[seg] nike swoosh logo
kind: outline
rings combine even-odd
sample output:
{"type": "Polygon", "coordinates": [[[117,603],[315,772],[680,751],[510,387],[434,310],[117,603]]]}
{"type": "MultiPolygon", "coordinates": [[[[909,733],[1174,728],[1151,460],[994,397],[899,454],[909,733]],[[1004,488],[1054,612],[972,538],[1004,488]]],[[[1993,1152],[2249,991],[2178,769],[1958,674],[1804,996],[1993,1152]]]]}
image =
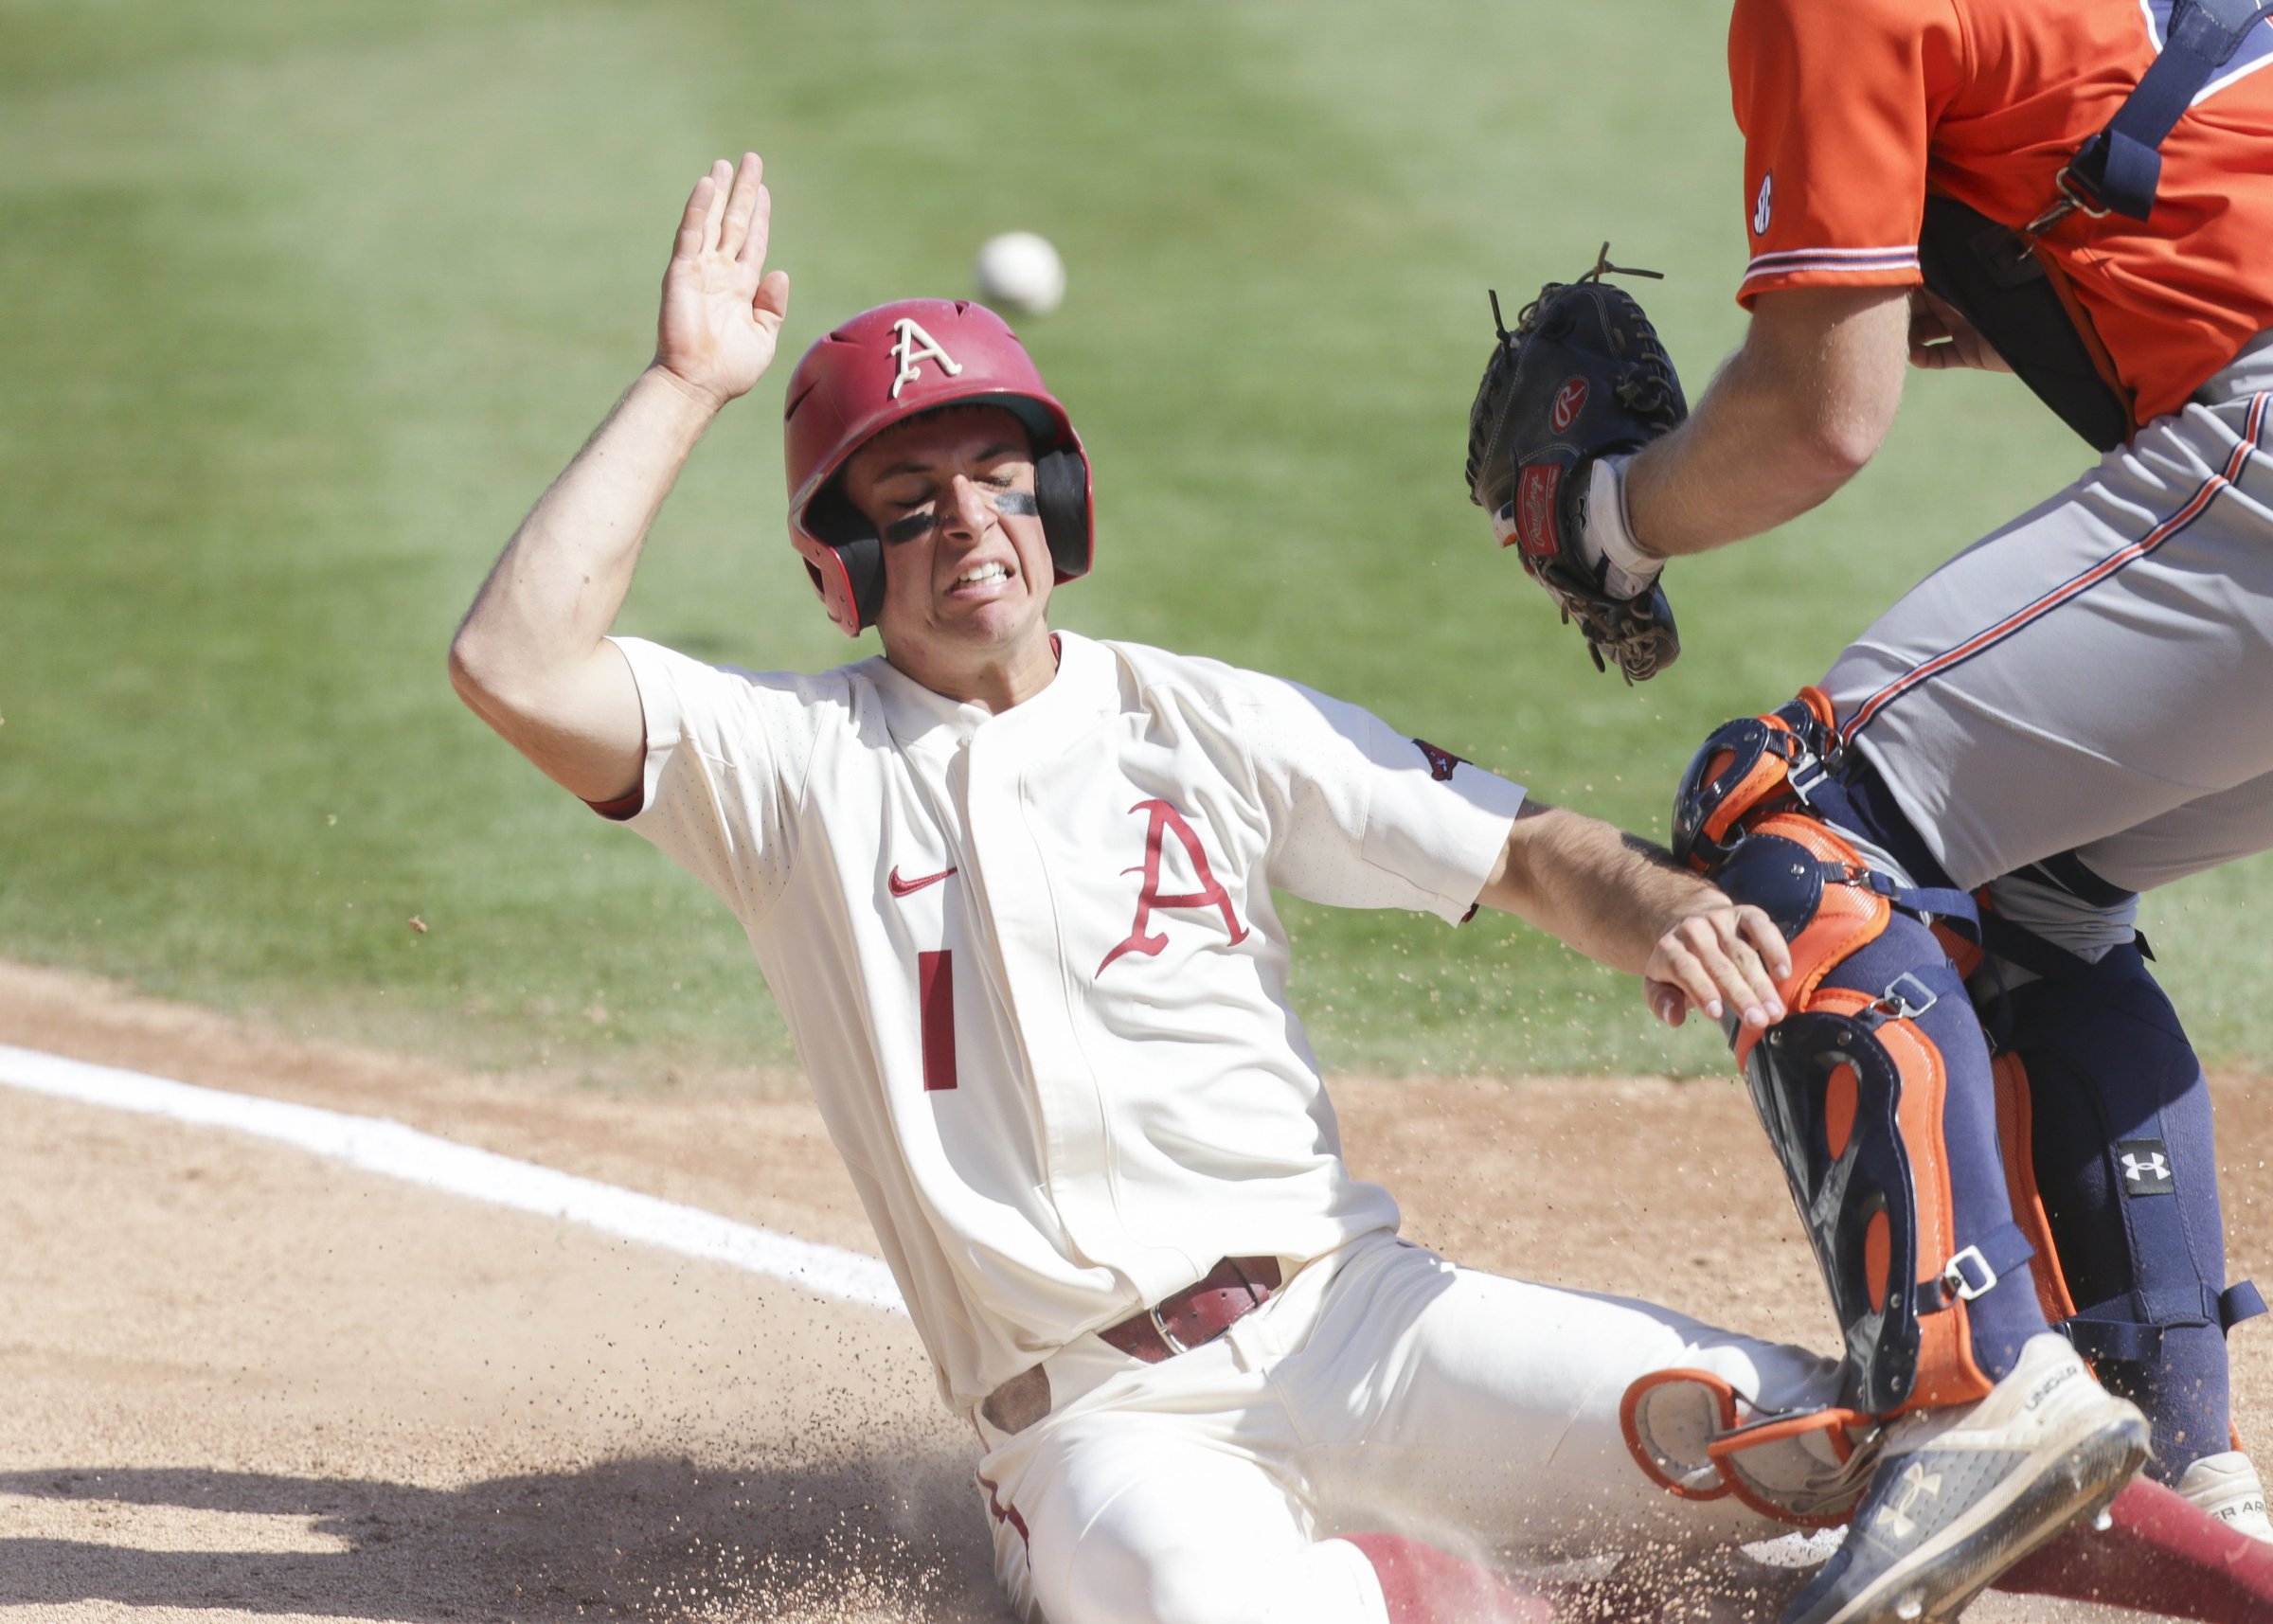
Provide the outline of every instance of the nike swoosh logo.
{"type": "Polygon", "coordinates": [[[958,871],[956,867],[951,866],[939,872],[910,881],[903,881],[895,865],[887,879],[887,885],[890,892],[895,898],[904,898],[946,879],[958,871]]]}

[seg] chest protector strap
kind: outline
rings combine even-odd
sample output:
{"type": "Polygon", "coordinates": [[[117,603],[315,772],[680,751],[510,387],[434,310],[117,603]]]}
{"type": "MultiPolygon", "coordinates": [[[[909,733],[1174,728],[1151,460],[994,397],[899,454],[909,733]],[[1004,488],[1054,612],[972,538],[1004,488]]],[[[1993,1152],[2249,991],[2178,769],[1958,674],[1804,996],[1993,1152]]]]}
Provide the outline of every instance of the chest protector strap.
{"type": "Polygon", "coordinates": [[[2257,0],[2173,0],[2163,48],[2111,120],[2079,151],[2063,172],[2061,190],[2075,205],[2096,214],[2113,211],[2142,222],[2149,218],[2159,181],[2159,146],[2208,82],[2235,54],[2250,28],[2273,12],[2273,4],[2260,5],[2257,0]]]}
{"type": "Polygon", "coordinates": [[[1945,196],[1927,197],[1919,248],[1922,273],[1927,288],[1959,310],[2037,396],[2095,449],[2105,452],[2127,440],[2134,428],[2129,401],[2049,268],[2033,250],[2037,239],[2071,212],[2148,220],[2159,180],[2159,146],[2210,78],[2231,59],[2251,28],[2273,12],[2273,5],[2251,0],[2173,0],[2165,46],[2113,117],[2059,170],[2055,199],[2020,232],[1945,196]]]}

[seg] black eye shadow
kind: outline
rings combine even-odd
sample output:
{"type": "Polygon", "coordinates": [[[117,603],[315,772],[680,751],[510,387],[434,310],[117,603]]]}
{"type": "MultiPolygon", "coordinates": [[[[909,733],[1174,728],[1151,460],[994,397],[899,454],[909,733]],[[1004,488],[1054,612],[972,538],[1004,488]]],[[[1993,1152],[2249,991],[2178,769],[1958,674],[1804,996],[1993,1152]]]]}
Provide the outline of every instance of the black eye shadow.
{"type": "Polygon", "coordinates": [[[900,543],[912,540],[924,534],[936,526],[938,515],[931,511],[922,511],[907,515],[886,526],[882,532],[883,538],[886,543],[900,543]]]}

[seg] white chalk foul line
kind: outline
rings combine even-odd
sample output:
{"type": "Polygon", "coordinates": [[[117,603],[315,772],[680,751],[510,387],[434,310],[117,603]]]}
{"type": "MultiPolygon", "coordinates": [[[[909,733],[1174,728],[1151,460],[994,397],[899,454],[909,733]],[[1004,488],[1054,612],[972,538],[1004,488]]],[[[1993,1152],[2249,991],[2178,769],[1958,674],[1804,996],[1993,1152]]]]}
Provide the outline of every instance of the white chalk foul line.
{"type": "Polygon", "coordinates": [[[563,1220],[599,1232],[791,1283],[822,1295],[868,1307],[904,1312],[904,1304],[885,1263],[857,1252],[802,1240],[694,1208],[425,1134],[397,1122],[208,1088],[0,1044],[0,1084],[81,1102],[235,1131],[280,1142],[363,1170],[499,1206],[563,1220]]]}

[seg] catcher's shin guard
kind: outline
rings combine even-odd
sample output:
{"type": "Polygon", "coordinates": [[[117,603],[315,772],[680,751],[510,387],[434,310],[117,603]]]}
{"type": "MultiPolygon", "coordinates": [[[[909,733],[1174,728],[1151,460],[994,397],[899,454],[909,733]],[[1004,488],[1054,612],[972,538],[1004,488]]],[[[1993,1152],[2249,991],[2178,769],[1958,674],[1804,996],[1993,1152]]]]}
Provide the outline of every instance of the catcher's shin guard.
{"type": "Polygon", "coordinates": [[[1973,904],[1960,893],[1913,889],[1877,872],[1807,803],[1810,791],[1827,780],[1828,705],[1812,690],[1776,714],[1731,723],[1712,735],[1685,777],[1674,815],[1675,851],[1738,900],[1763,907],[1792,945],[1792,971],[1779,990],[1792,1014],[1763,1034],[1729,1024],[1737,1059],[1808,1231],[1846,1342],[1841,1404],[1879,1417],[1982,1398],[2029,1335],[2045,1328],[2024,1267],[2033,1250],[2013,1220],[1997,1142],[1988,1051],[1960,975],[1924,916],[1970,919],[1973,904]],[[2009,1275],[2023,1285],[1996,1290],[2009,1275]]]}
{"type": "Polygon", "coordinates": [[[2154,1475],[2175,1482],[2194,1460],[2231,1447],[2225,1331],[2265,1307],[2254,1285],[2227,1283],[2210,1100],[2201,1068],[2167,1000],[2134,946],[2113,950],[2097,962],[2031,954],[2050,974],[2008,992],[1994,1018],[2010,1033],[1998,1064],[1999,1104],[2006,1130],[2014,1207],[2025,1224],[2040,1223],[2056,1255],[2038,1263],[2045,1307],[2111,1390],[2138,1402],[2153,1423],[2154,1475]]]}

